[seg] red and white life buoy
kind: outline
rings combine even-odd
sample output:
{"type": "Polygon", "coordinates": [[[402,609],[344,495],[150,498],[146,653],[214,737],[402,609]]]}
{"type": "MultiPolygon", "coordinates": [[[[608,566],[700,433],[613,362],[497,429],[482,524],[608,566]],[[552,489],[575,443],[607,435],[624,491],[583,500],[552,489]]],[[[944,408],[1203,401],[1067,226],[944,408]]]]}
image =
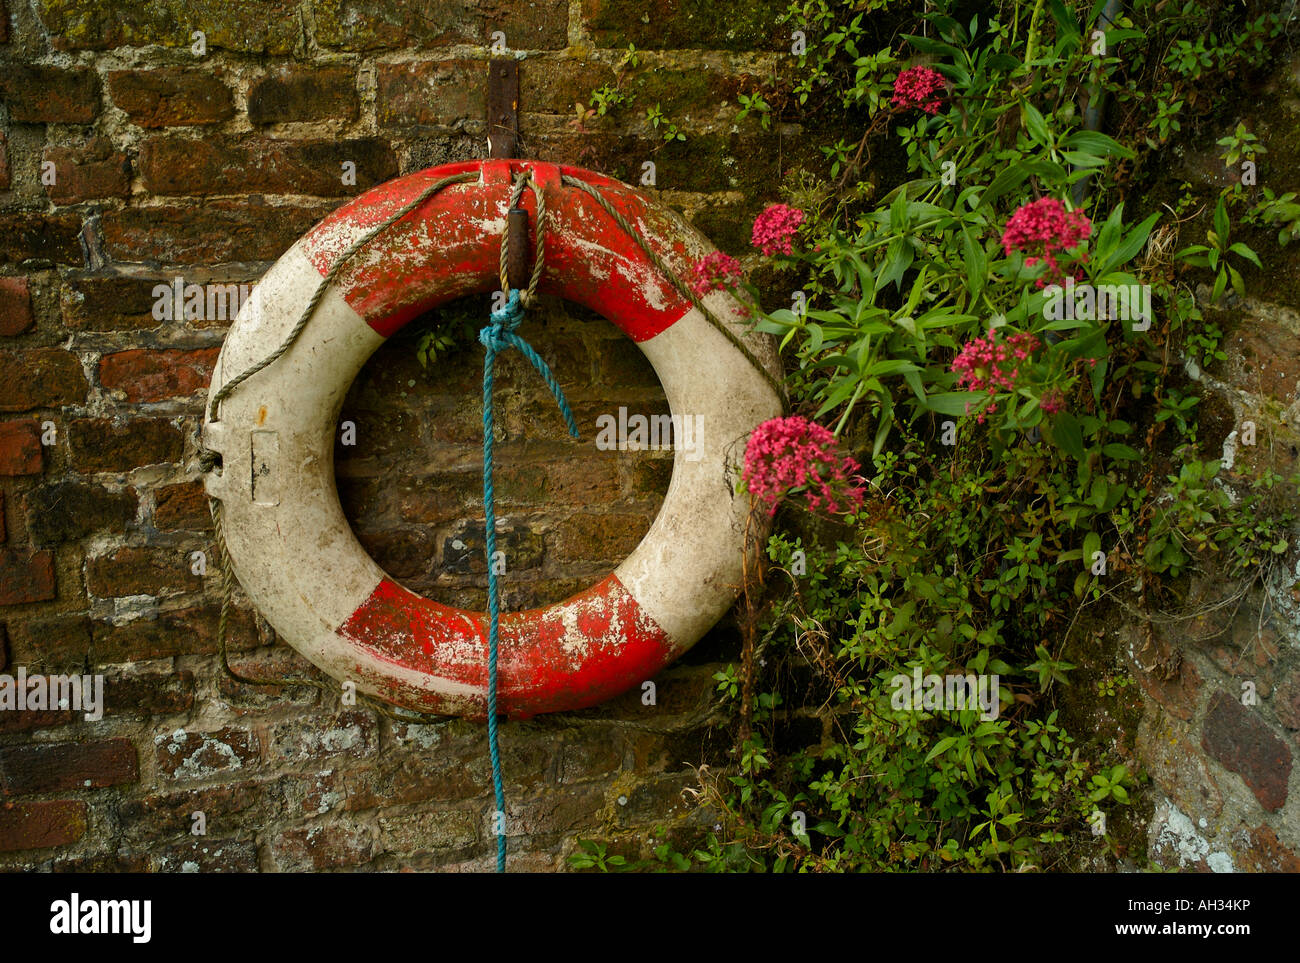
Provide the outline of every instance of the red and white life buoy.
{"type": "MultiPolygon", "coordinates": [[[[527,167],[546,202],[546,249],[539,291],[577,302],[601,313],[635,341],[656,370],[674,415],[697,416],[694,452],[676,451],[671,482],[660,512],[644,540],[616,570],[588,589],[547,608],[504,614],[500,622],[499,709],[510,718],[591,706],[643,682],[695,643],[732,605],[740,585],[748,500],[734,491],[734,460],[754,426],[781,413],[781,403],[769,383],[698,309],[681,296],[591,196],[560,181],[570,174],[597,188],[671,266],[683,273],[712,247],[678,216],[619,182],[581,169],[523,161],[488,160],[446,165],[387,182],[339,208],[294,245],[261,280],[228,333],[210,392],[268,355],[286,338],[323,278],[348,247],[444,176],[477,170],[478,180],[448,186],[372,239],[339,270],[291,349],[223,400],[217,419],[204,422],[204,445],[221,456],[222,469],[206,476],[207,492],[220,501],[225,540],[234,572],[255,605],[284,640],[329,674],[381,699],[415,710],[483,717],[487,684],[487,616],[435,603],[401,586],[375,565],[350,530],[336,492],[332,456],[340,409],[349,386],[371,354],[407,321],[443,302],[497,289],[500,243],[514,176],[527,167]]],[[[704,301],[778,378],[775,345],[740,322],[748,314],[729,293],[713,291],[704,301]]],[[[525,191],[524,205],[535,218],[535,199],[525,191]]]]}

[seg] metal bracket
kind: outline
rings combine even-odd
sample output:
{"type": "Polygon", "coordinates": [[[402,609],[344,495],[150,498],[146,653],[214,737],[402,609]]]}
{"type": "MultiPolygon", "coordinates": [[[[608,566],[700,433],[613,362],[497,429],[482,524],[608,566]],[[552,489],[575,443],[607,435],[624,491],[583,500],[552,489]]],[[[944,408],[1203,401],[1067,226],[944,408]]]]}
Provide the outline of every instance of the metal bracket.
{"type": "Polygon", "coordinates": [[[507,278],[511,288],[523,290],[527,288],[531,271],[529,227],[529,218],[526,210],[519,208],[511,208],[508,213],[509,222],[509,234],[507,242],[507,278]]]}
{"type": "Polygon", "coordinates": [[[518,137],[519,69],[516,59],[490,59],[488,70],[487,120],[489,157],[510,159],[515,156],[518,137]]]}

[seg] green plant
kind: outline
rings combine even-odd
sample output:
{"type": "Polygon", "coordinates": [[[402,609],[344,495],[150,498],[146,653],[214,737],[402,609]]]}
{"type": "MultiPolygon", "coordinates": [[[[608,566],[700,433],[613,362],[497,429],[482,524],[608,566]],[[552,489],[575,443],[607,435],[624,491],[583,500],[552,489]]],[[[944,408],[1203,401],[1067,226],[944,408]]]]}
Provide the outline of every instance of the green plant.
{"type": "Polygon", "coordinates": [[[1213,228],[1207,231],[1207,244],[1192,245],[1178,252],[1175,256],[1194,266],[1207,267],[1217,272],[1210,301],[1216,303],[1230,284],[1239,297],[1245,297],[1245,282],[1238,269],[1229,263],[1227,256],[1230,252],[1247,260],[1258,268],[1262,267],[1258,257],[1250,247],[1241,242],[1230,243],[1230,224],[1224,196],[1220,196],[1214,213],[1213,228]]]}
{"type": "Polygon", "coordinates": [[[741,108],[737,114],[737,120],[741,120],[753,113],[758,114],[762,130],[768,130],[771,126],[771,107],[761,95],[757,93],[750,95],[742,93],[737,96],[741,108]]]}
{"type": "Polygon", "coordinates": [[[1278,196],[1268,187],[1263,187],[1262,192],[1263,197],[1245,216],[1246,222],[1258,225],[1279,228],[1277,240],[1280,246],[1284,246],[1300,233],[1300,203],[1296,203],[1297,193],[1288,192],[1278,196]]]}
{"type": "Polygon", "coordinates": [[[579,869],[595,869],[601,872],[617,871],[625,867],[627,861],[623,855],[608,855],[606,844],[597,841],[582,839],[577,839],[579,851],[570,855],[569,863],[572,868],[579,869]]]}
{"type": "Polygon", "coordinates": [[[653,128],[661,134],[665,142],[680,141],[686,141],[686,135],[680,130],[676,124],[670,121],[663,115],[660,104],[656,103],[655,107],[646,109],[646,118],[653,128]]]}
{"type": "Polygon", "coordinates": [[[594,108],[598,116],[604,116],[610,111],[626,102],[628,98],[625,92],[614,85],[608,83],[592,91],[589,105],[594,108]]]}

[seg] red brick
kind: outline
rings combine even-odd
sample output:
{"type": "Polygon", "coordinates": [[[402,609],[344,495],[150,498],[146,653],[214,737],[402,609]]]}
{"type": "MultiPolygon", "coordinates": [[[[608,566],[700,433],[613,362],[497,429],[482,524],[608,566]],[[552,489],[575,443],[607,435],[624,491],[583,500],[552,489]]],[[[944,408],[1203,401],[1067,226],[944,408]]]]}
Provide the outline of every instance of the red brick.
{"type": "Polygon", "coordinates": [[[135,745],[123,737],[92,743],[41,743],[0,748],[0,792],[6,795],[27,795],[87,788],[100,788],[138,781],[139,775],[135,745]]]}
{"type": "Polygon", "coordinates": [[[70,710],[59,710],[18,710],[0,712],[0,735],[54,727],[71,724],[83,715],[74,713],[70,710]]]}
{"type": "Polygon", "coordinates": [[[101,485],[76,481],[64,480],[44,484],[27,494],[24,514],[29,537],[37,546],[48,546],[61,542],[73,542],[97,531],[107,530],[123,533],[136,516],[137,500],[130,491],[111,491],[101,485]]]}
{"type": "Polygon", "coordinates": [[[73,672],[97,660],[90,658],[92,646],[89,619],[82,615],[63,615],[38,620],[9,623],[13,660],[16,665],[25,665],[32,671],[73,672]]]}
{"type": "Polygon", "coordinates": [[[358,866],[369,861],[373,854],[374,845],[370,830],[366,827],[335,824],[291,829],[281,834],[272,842],[271,849],[277,865],[282,871],[291,872],[324,871],[358,866]]]}
{"type": "Polygon", "coordinates": [[[193,574],[187,551],[175,549],[124,547],[109,554],[88,560],[86,569],[87,587],[91,594],[100,598],[114,598],[141,595],[155,595],[164,596],[201,590],[203,579],[193,574]]]}
{"type": "Polygon", "coordinates": [[[253,82],[250,86],[247,97],[247,115],[252,124],[332,120],[355,120],[360,112],[353,69],[347,67],[296,67],[282,64],[268,75],[253,82]]]}
{"type": "MultiPolygon", "coordinates": [[[[320,691],[311,685],[263,685],[242,682],[223,673],[217,675],[216,686],[217,694],[222,702],[240,715],[245,714],[243,710],[263,710],[274,707],[315,704],[320,699],[320,691]]],[[[338,685],[295,651],[287,646],[278,646],[270,650],[259,650],[252,653],[230,655],[229,662],[234,673],[245,678],[269,680],[312,680],[337,691],[338,685]]]]}
{"type": "MultiPolygon", "coordinates": [[[[95,622],[92,627],[93,638],[90,648],[92,661],[102,664],[116,664],[148,659],[216,653],[220,604],[211,604],[162,613],[155,619],[140,619],[118,625],[95,622]]],[[[234,609],[231,615],[227,643],[230,651],[243,651],[267,644],[267,640],[260,635],[253,617],[244,609],[234,609]]],[[[62,647],[52,650],[57,654],[63,654],[62,647]]]]}
{"type": "Polygon", "coordinates": [[[238,141],[185,139],[161,136],[147,139],[141,146],[140,167],[146,188],[155,195],[200,195],[248,193],[336,196],[353,194],[398,174],[397,158],[386,142],[371,138],[343,141],[323,140],[306,142],[251,138],[238,141]],[[356,185],[343,184],[344,161],[355,163],[356,185]]]}
{"type": "Polygon", "coordinates": [[[182,431],[165,419],[138,419],[119,424],[113,419],[75,419],[68,426],[68,442],[73,470],[80,472],[126,472],[142,466],[179,462],[183,456],[184,440],[182,431]]]}
{"type": "Polygon", "coordinates": [[[220,349],[209,348],[196,350],[158,350],[135,349],[102,356],[100,363],[100,378],[102,386],[110,391],[120,391],[127,401],[134,403],[159,401],[187,397],[207,387],[220,349]]]}
{"type": "Polygon", "coordinates": [[[78,238],[81,228],[80,218],[72,214],[47,214],[31,211],[11,211],[0,213],[0,261],[17,264],[30,260],[39,260],[81,266],[83,262],[82,250],[78,238]]]}
{"type": "Polygon", "coordinates": [[[43,466],[43,459],[39,428],[34,421],[9,421],[0,423],[0,476],[23,476],[40,474],[43,466]]]}
{"type": "MultiPolygon", "coordinates": [[[[7,525],[4,510],[4,494],[0,491],[0,544],[3,544],[7,539],[7,525]]],[[[3,649],[3,624],[0,624],[0,649],[3,649]]],[[[0,650],[0,668],[3,668],[3,652],[0,650]]]]}
{"type": "MultiPolygon", "coordinates": [[[[278,258],[302,235],[336,206],[336,201],[304,206],[272,206],[260,197],[205,202],[201,205],[162,205],[145,208],[128,207],[104,212],[102,216],[103,239],[107,256],[122,262],[154,261],[171,264],[212,264],[248,261],[270,261],[278,258]]],[[[0,255],[4,255],[3,236],[0,232],[0,255]]],[[[0,215],[0,229],[4,228],[4,218],[0,215]]],[[[76,261],[80,261],[79,246],[76,261]]]]}
{"type": "Polygon", "coordinates": [[[89,199],[124,197],[130,194],[130,165],[124,153],[114,150],[111,142],[102,137],[95,137],[80,147],[47,147],[44,153],[44,161],[54,163],[54,183],[46,185],[46,191],[51,200],[58,204],[74,203],[89,199]]]}
{"type": "Polygon", "coordinates": [[[53,560],[53,553],[49,551],[32,551],[0,547],[0,606],[50,600],[55,597],[55,582],[53,560]]]}
{"type": "Polygon", "coordinates": [[[84,67],[67,68],[12,64],[0,76],[0,93],[9,108],[9,121],[21,123],[88,123],[94,120],[99,110],[100,88],[98,77],[94,70],[84,67]]]}
{"type": "Polygon", "coordinates": [[[205,531],[212,529],[212,519],[207,496],[202,482],[164,486],[155,491],[154,525],[161,531],[205,531]]]}
{"type": "Polygon", "coordinates": [[[1287,745],[1264,724],[1257,713],[1243,706],[1235,698],[1218,691],[1211,700],[1203,725],[1202,748],[1221,765],[1240,776],[1266,810],[1277,811],[1285,804],[1293,756],[1287,745]]]}
{"type": "Polygon", "coordinates": [[[144,717],[173,715],[188,712],[194,704],[195,678],[192,671],[183,670],[170,673],[148,673],[111,676],[105,679],[104,700],[104,715],[144,717]]]}
{"type": "Polygon", "coordinates": [[[29,350],[0,353],[0,412],[8,411],[13,412],[75,404],[85,401],[88,387],[80,360],[70,352],[57,348],[39,348],[29,350]]]}
{"type": "Polygon", "coordinates": [[[60,297],[61,312],[64,325],[73,330],[105,331],[151,329],[159,326],[160,320],[153,317],[153,310],[158,298],[153,291],[160,285],[170,288],[171,280],[157,277],[140,277],[107,273],[78,272],[64,276],[60,297]]]}
{"type": "Polygon", "coordinates": [[[136,124],[146,128],[217,123],[233,116],[235,112],[230,89],[210,70],[168,67],[154,70],[110,71],[106,77],[112,101],[136,124]]]}
{"type": "Polygon", "coordinates": [[[147,842],[176,835],[190,836],[194,826],[193,815],[197,810],[205,814],[207,834],[221,833],[238,824],[263,823],[285,807],[285,786],[288,780],[264,781],[249,780],[236,783],[150,794],[140,799],[122,801],[119,811],[128,838],[147,842]]]}
{"type": "Polygon", "coordinates": [[[1248,842],[1240,855],[1242,860],[1249,864],[1249,868],[1256,872],[1277,873],[1300,873],[1300,857],[1280,841],[1274,831],[1268,825],[1262,825],[1246,832],[1248,842]]]}
{"type": "Polygon", "coordinates": [[[416,125],[432,125],[449,126],[465,121],[481,122],[485,116],[486,66],[482,61],[455,60],[451,61],[377,65],[377,105],[379,123],[383,127],[398,127],[416,125]]]}
{"type": "Polygon", "coordinates": [[[652,519],[646,516],[621,513],[596,515],[576,515],[558,524],[552,537],[557,560],[568,562],[593,562],[603,560],[620,560],[630,555],[649,529],[652,519]]]}
{"type": "Polygon", "coordinates": [[[0,851],[15,851],[56,847],[77,841],[85,834],[88,822],[88,811],[85,803],[78,801],[52,801],[48,802],[0,803],[0,851]]]}
{"type": "Polygon", "coordinates": [[[26,277],[0,277],[0,336],[10,336],[20,334],[30,329],[34,324],[28,280],[26,277]]]}
{"type": "Polygon", "coordinates": [[[172,780],[202,780],[255,766],[260,754],[260,744],[257,734],[251,731],[232,727],[225,727],[216,731],[201,733],[181,730],[155,736],[155,761],[160,774],[172,780]]]}
{"type": "Polygon", "coordinates": [[[1292,668],[1279,682],[1274,694],[1273,705],[1279,721],[1288,729],[1300,729],[1300,669],[1292,668]]]}

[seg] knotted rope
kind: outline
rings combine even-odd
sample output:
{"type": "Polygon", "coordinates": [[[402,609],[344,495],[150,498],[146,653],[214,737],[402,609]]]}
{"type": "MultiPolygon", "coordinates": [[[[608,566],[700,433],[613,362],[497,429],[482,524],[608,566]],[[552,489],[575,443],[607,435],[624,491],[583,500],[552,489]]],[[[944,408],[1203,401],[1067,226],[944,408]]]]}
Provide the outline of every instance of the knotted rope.
{"type": "Polygon", "coordinates": [[[543,191],[531,183],[531,173],[526,171],[517,179],[511,198],[511,207],[516,206],[525,186],[531,186],[537,200],[537,249],[534,268],[526,292],[510,288],[506,268],[506,261],[509,238],[509,217],[502,235],[501,273],[502,291],[507,293],[506,304],[490,313],[490,322],[478,334],[485,349],[483,385],[483,479],[485,522],[485,540],[488,571],[489,650],[487,711],[489,744],[497,818],[493,821],[497,839],[497,870],[504,873],[506,850],[504,798],[498,741],[497,696],[500,605],[495,557],[496,543],[493,475],[494,459],[494,365],[497,354],[510,348],[518,350],[541,375],[555,399],[572,437],[579,438],[578,427],[561,388],[548,365],[525,340],[515,333],[524,316],[524,307],[533,297],[542,273],[545,239],[545,204],[543,191]]]}

